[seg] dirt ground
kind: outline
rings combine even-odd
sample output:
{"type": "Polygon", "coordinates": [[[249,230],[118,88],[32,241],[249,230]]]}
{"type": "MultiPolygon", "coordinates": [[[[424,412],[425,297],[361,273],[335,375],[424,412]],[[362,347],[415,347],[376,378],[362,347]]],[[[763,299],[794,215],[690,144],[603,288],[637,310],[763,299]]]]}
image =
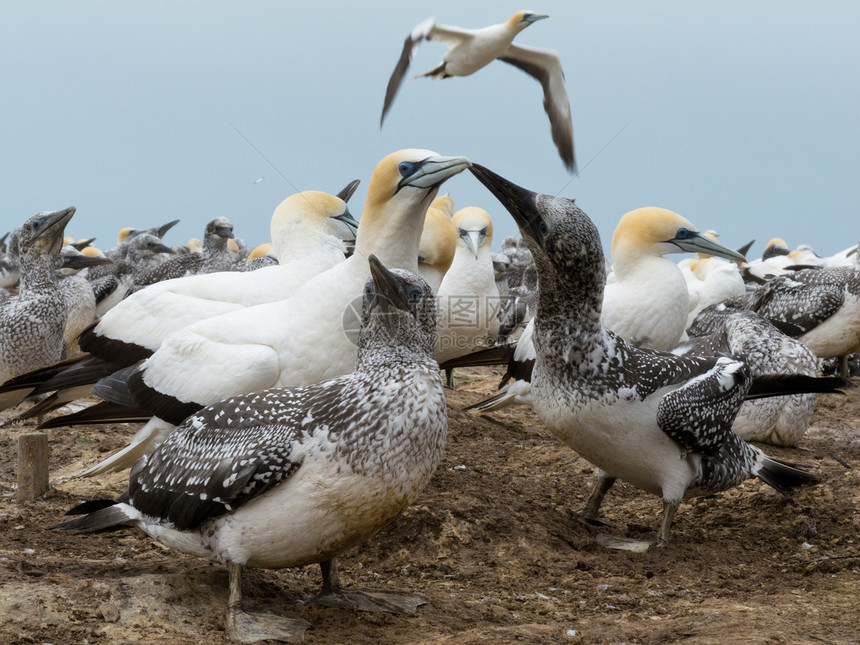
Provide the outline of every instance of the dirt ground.
{"type": "MultiPolygon", "coordinates": [[[[482,417],[460,409],[494,391],[498,373],[466,370],[457,373],[457,389],[449,395],[450,428],[446,457],[417,503],[369,542],[339,559],[344,583],[367,588],[409,590],[425,595],[429,603],[410,616],[370,614],[300,604],[318,591],[318,567],[279,571],[249,570],[245,577],[245,598],[249,607],[298,613],[313,624],[304,641],[309,644],[646,643],[860,643],[860,387],[821,397],[811,428],[796,449],[765,448],[775,456],[808,466],[822,481],[786,499],[757,481],[720,495],[683,504],[675,520],[670,547],[638,553],[606,549],[597,542],[600,534],[641,538],[653,536],[659,521],[660,501],[621,483],[610,492],[602,510],[611,527],[590,526],[575,514],[592,487],[595,469],[549,435],[530,409],[519,408],[482,417]]],[[[85,537],[48,530],[78,500],[109,497],[122,492],[128,473],[86,480],[71,477],[124,444],[134,430],[125,424],[49,431],[52,489],[43,500],[21,507],[14,502],[16,437],[34,426],[0,427],[0,643],[223,643],[228,574],[221,566],[165,549],[133,528],[85,537]]]]}

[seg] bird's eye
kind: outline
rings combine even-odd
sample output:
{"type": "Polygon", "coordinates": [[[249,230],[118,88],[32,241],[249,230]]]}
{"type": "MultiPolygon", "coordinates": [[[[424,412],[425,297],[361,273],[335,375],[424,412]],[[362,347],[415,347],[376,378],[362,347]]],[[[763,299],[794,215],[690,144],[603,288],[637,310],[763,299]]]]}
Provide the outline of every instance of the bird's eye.
{"type": "Polygon", "coordinates": [[[458,228],[458,235],[462,237],[463,236],[467,235],[467,231],[461,228],[458,228]]]}
{"type": "Polygon", "coordinates": [[[408,162],[401,162],[398,167],[398,171],[403,178],[407,177],[413,173],[415,169],[415,164],[408,162]]]}
{"type": "Polygon", "coordinates": [[[541,220],[538,226],[538,229],[541,235],[545,237],[549,234],[549,227],[545,221],[541,220]]]}
{"type": "Polygon", "coordinates": [[[406,289],[406,294],[407,302],[413,307],[418,304],[423,296],[423,290],[417,286],[411,285],[406,289]]]}
{"type": "Polygon", "coordinates": [[[485,227],[480,230],[480,235],[482,236],[486,236],[487,232],[487,227],[485,227]]]}
{"type": "Polygon", "coordinates": [[[675,237],[679,239],[685,239],[691,236],[691,232],[687,229],[682,227],[677,230],[676,235],[675,237]]]}

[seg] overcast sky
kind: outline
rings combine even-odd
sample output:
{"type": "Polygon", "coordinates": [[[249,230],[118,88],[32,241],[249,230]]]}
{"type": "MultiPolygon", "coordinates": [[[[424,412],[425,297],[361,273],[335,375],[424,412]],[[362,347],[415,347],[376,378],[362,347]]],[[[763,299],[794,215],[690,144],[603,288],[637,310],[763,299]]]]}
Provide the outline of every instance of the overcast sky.
{"type": "MultiPolygon", "coordinates": [[[[351,208],[359,216],[371,172],[381,157],[401,147],[423,147],[445,155],[465,155],[529,189],[572,197],[596,221],[606,247],[619,217],[635,207],[657,205],[679,212],[701,227],[717,229],[723,243],[736,247],[756,237],[751,257],[759,256],[765,242],[775,235],[829,254],[856,243],[860,233],[860,3],[852,1],[723,1],[717,2],[617,0],[520,2],[174,1],[153,2],[4,0],[0,6],[0,193],[3,233],[34,213],[74,205],[79,209],[68,229],[74,237],[97,236],[99,247],[110,248],[121,226],[146,227],[181,218],[165,240],[173,245],[201,235],[208,219],[226,215],[251,246],[267,240],[271,210],[295,190],[316,189],[336,192],[354,177],[363,180],[351,208]],[[553,145],[538,83],[513,67],[497,61],[471,77],[436,81],[412,78],[440,62],[445,46],[424,42],[381,131],[378,124],[386,84],[407,34],[420,20],[434,15],[440,23],[474,28],[504,21],[518,9],[550,14],[521,33],[516,42],[558,50],[566,73],[580,177],[568,175],[553,145]]],[[[458,206],[477,205],[488,209],[495,221],[495,247],[516,228],[509,216],[475,179],[465,172],[445,184],[458,206]]]]}

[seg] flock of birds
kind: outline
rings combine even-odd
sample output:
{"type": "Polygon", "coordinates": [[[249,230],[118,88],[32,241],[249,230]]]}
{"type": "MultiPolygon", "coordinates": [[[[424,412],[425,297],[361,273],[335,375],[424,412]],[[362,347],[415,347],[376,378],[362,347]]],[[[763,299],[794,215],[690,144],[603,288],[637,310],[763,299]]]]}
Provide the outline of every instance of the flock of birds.
{"type": "MultiPolygon", "coordinates": [[[[860,343],[860,268],[856,246],[826,259],[774,239],[759,261],[750,261],[677,213],[654,207],[624,214],[613,234],[610,259],[605,258],[596,226],[571,199],[532,192],[461,156],[442,156],[430,150],[404,149],[383,157],[372,173],[362,216],[356,222],[347,205],[357,180],[336,195],[308,190],[285,199],[271,215],[271,243],[252,250],[235,237],[229,219],[213,218],[199,243],[170,248],[161,241],[172,223],[146,230],[122,229],[117,246],[103,254],[88,241],[63,238],[75,208],[36,214],[2,241],[0,309],[0,406],[28,405],[15,419],[39,416],[93,394],[102,402],[44,421],[45,429],[87,423],[144,422],[126,447],[82,472],[83,477],[130,468],[128,490],[116,499],[84,502],[55,528],[87,533],[124,525],[136,526],[167,546],[222,563],[229,569],[228,634],[237,641],[299,640],[308,624],[298,617],[253,613],[242,608],[242,567],[280,568],[319,563],[324,579],[318,603],[389,612],[411,612],[424,601],[416,595],[342,588],[335,558],[371,537],[417,498],[441,460],[448,431],[443,368],[452,386],[453,370],[464,365],[508,365],[498,394],[471,407],[487,412],[511,404],[530,404],[554,435],[600,469],[596,488],[580,513],[595,521],[604,496],[618,478],[662,499],[664,509],[656,545],[667,545],[674,513],[685,496],[712,494],[756,477],[784,494],[816,478],[805,470],[770,457],[748,440],[791,446],[807,431],[816,394],[842,387],[860,343]],[[443,182],[468,168],[517,222],[523,237],[505,239],[500,253],[492,253],[493,222],[487,210],[472,206],[456,210],[452,197],[437,195],[443,182]],[[840,377],[821,377],[822,359],[839,359],[840,377]],[[666,254],[697,253],[677,265],[666,254]]],[[[511,44],[515,34],[544,16],[521,11],[505,24],[471,32],[426,21],[412,31],[388,88],[383,118],[421,39],[441,40],[453,46],[430,76],[467,76],[497,57],[535,75],[543,85],[554,137],[565,164],[574,167],[569,108],[557,55],[511,44]]]]}

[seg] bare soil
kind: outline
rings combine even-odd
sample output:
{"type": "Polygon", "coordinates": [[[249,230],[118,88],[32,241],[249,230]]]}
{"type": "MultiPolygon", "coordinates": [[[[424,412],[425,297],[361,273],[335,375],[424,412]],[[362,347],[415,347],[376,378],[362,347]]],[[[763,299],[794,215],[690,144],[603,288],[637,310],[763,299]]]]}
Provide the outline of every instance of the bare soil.
{"type": "MultiPolygon", "coordinates": [[[[351,586],[415,591],[429,600],[415,615],[370,614],[300,604],[318,591],[318,567],[278,571],[249,570],[245,577],[245,599],[254,608],[298,613],[314,625],[304,638],[308,644],[647,643],[860,643],[860,388],[821,397],[811,428],[796,449],[765,448],[770,454],[811,468],[822,481],[785,498],[755,480],[726,493],[685,503],[676,517],[670,547],[638,553],[606,549],[596,541],[599,534],[636,538],[652,538],[659,521],[660,500],[620,483],[609,494],[602,510],[611,527],[591,526],[576,515],[594,483],[595,469],[549,435],[530,409],[518,408],[483,417],[461,409],[493,391],[499,374],[468,369],[457,373],[457,389],[449,394],[450,429],[446,457],[417,503],[369,542],[340,558],[342,580],[351,586]]],[[[47,529],[80,500],[110,497],[123,491],[127,473],[90,480],[71,477],[124,444],[136,428],[123,425],[50,430],[52,490],[36,503],[18,507],[14,497],[17,435],[33,430],[33,424],[0,428],[0,643],[223,643],[227,577],[224,567],[166,549],[133,528],[83,537],[47,529]]]]}

